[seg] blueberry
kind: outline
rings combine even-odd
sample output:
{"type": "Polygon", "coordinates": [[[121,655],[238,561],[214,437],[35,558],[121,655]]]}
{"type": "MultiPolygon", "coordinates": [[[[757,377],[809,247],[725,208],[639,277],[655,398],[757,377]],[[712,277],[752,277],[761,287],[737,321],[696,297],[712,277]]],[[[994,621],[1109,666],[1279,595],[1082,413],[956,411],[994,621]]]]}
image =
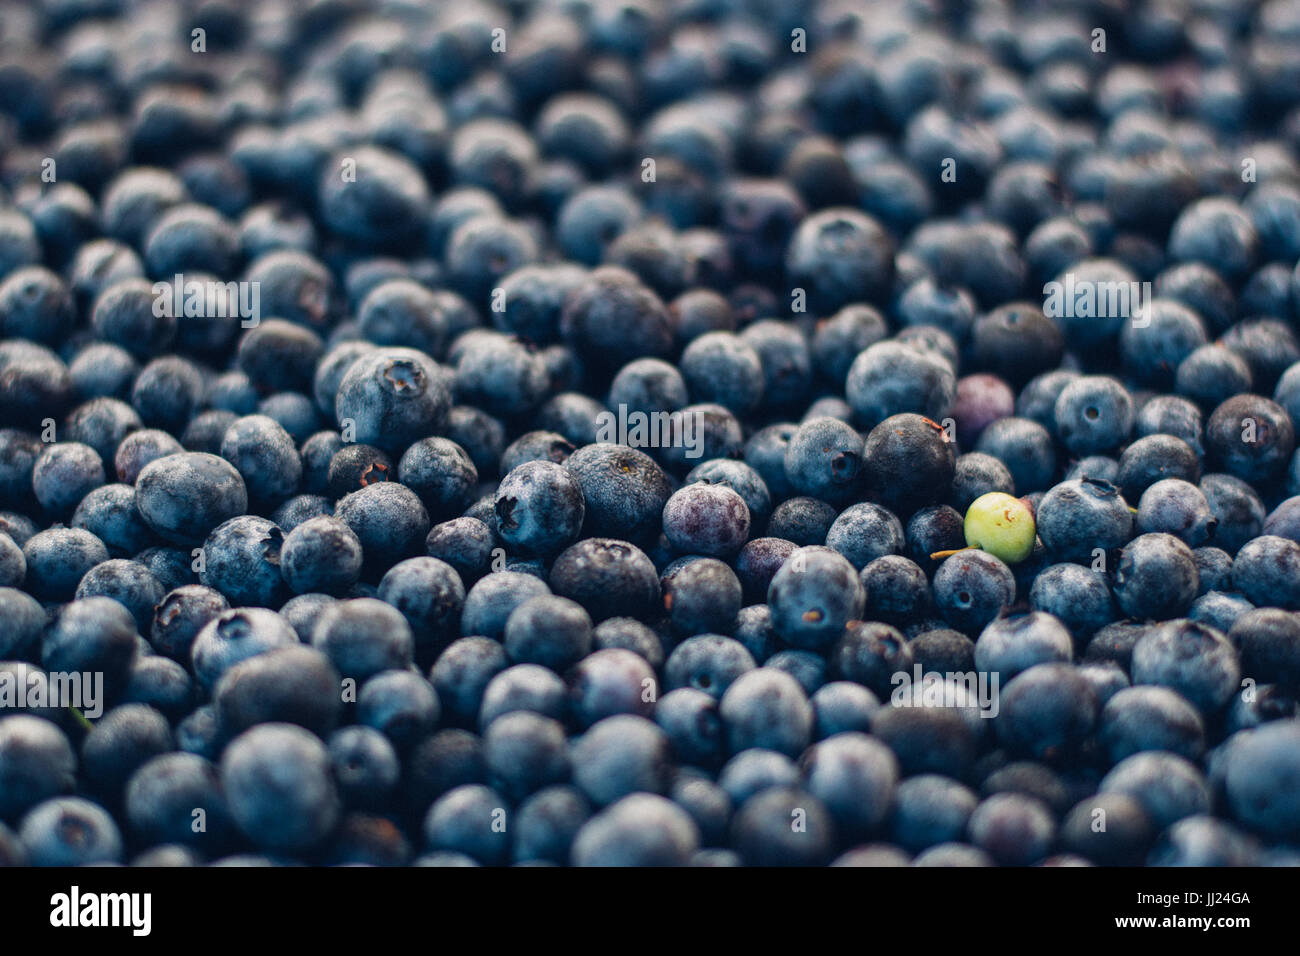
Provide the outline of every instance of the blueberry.
{"type": "Polygon", "coordinates": [[[1101,782],[1101,793],[1124,793],[1133,797],[1141,804],[1157,831],[1162,830],[1185,817],[1208,812],[1210,807],[1210,792],[1206,781],[1194,764],[1174,754],[1156,751],[1134,754],[1116,764],[1101,782]]]}
{"type": "Polygon", "coordinates": [[[223,611],[203,625],[195,636],[190,650],[195,676],[205,688],[212,688],[226,671],[239,662],[279,647],[296,645],[299,641],[297,634],[281,616],[264,608],[249,607],[223,611]]]}
{"type": "Polygon", "coordinates": [[[1128,616],[1140,619],[1167,620],[1185,613],[1198,594],[1198,581],[1195,561],[1190,548],[1180,540],[1168,534],[1156,533],[1140,535],[1124,548],[1114,574],[1114,592],[1118,605],[1128,616]]]}
{"type": "Polygon", "coordinates": [[[894,803],[888,821],[889,834],[892,840],[908,851],[917,852],[942,844],[960,840],[965,834],[968,821],[978,802],[976,795],[968,788],[957,781],[935,774],[922,774],[903,781],[896,787],[894,803]]]}
{"type": "Polygon", "coordinates": [[[849,732],[835,735],[811,746],[800,761],[804,787],[823,803],[841,838],[873,832],[884,821],[894,801],[899,774],[898,763],[887,746],[865,734],[849,732]]]}
{"type": "Polygon", "coordinates": [[[861,436],[846,423],[832,418],[814,418],[803,423],[787,445],[785,455],[786,478],[797,493],[838,503],[850,500],[858,487],[863,463],[863,445],[861,436]]]}
{"type": "Polygon", "coordinates": [[[684,866],[698,846],[699,830],[689,815],[666,798],[651,793],[636,793],[620,800],[594,816],[579,830],[572,844],[571,862],[577,866],[684,866]]]}
{"type": "Polygon", "coordinates": [[[768,534],[775,538],[788,541],[798,546],[811,546],[824,544],[837,517],[835,506],[819,499],[797,496],[788,499],[774,509],[766,530],[768,534]]]}
{"type": "Polygon", "coordinates": [[[72,790],[76,766],[76,758],[66,737],[56,725],[46,720],[24,714],[16,714],[0,720],[0,780],[4,785],[0,801],[0,817],[13,821],[41,802],[72,790]]]}
{"type": "Polygon", "coordinates": [[[698,483],[682,489],[668,499],[663,510],[663,529],[670,542],[682,552],[722,557],[735,554],[746,541],[750,528],[750,514],[743,498],[730,488],[720,485],[698,483]]]}
{"type": "Polygon", "coordinates": [[[1205,715],[1213,715],[1226,705],[1239,686],[1240,666],[1236,650],[1223,634],[1210,627],[1192,621],[1174,620],[1150,630],[1139,639],[1132,652],[1131,676],[1135,684],[1156,684],[1177,691],[1205,715]]]}
{"type": "Polygon", "coordinates": [[[430,524],[427,513],[414,492],[400,484],[385,481],[371,484],[349,494],[336,504],[334,516],[348,525],[361,543],[366,568],[382,571],[396,562],[419,551],[428,533],[430,524]]]}
{"type": "Polygon", "coordinates": [[[562,865],[568,862],[573,841],[592,814],[591,806],[578,790],[565,784],[541,788],[518,805],[512,854],[515,863],[541,861],[562,865]]]}
{"type": "Polygon", "coordinates": [[[585,505],[585,532],[591,534],[641,542],[658,531],[664,506],[671,495],[671,485],[663,470],[647,455],[633,448],[602,443],[584,447],[566,458],[563,464],[578,481],[585,505]]]}
{"type": "Polygon", "coordinates": [[[1098,739],[1114,764],[1136,753],[1148,751],[1167,751],[1191,760],[1199,759],[1205,748],[1205,732],[1203,720],[1197,710],[1175,691],[1159,686],[1138,686],[1120,690],[1103,706],[1098,727],[1098,739]]]}
{"type": "Polygon", "coordinates": [[[801,751],[811,737],[813,718],[812,708],[797,681],[782,671],[765,668],[757,668],[740,676],[728,687],[721,700],[720,709],[726,730],[729,749],[733,754],[749,747],[765,747],[794,757],[801,751]]]}
{"type": "Polygon", "coordinates": [[[1125,442],[1134,427],[1134,410],[1131,396],[1117,380],[1106,376],[1083,376],[1067,384],[1058,397],[1055,406],[1055,428],[1061,440],[1072,453],[1079,455],[1109,451],[1125,442]]]}
{"type": "Polygon", "coordinates": [[[1133,522],[1132,514],[1116,486],[1107,481],[1087,478],[1063,482],[1049,490],[1036,509],[1036,520],[1038,532],[1048,550],[1062,559],[1080,562],[1089,562],[1095,559],[1097,548],[1104,552],[1119,547],[1129,540],[1133,522]]]}
{"type": "Polygon", "coordinates": [[[119,863],[123,853],[123,840],[117,826],[107,811],[91,801],[77,797],[68,797],[48,800],[36,806],[23,818],[19,832],[31,866],[71,866],[119,863]]]}
{"type": "Polygon", "coordinates": [[[761,866],[804,866],[828,863],[835,842],[835,827],[833,819],[823,802],[811,793],[795,787],[774,787],[752,797],[739,807],[732,822],[732,841],[746,864],[761,866]],[[790,820],[801,819],[805,827],[798,832],[790,826],[790,820]]]}
{"type": "Polygon", "coordinates": [[[1120,789],[1097,793],[1079,801],[1063,820],[1061,827],[1061,844],[1068,850],[1101,865],[1122,865],[1140,862],[1157,831],[1143,804],[1120,789]],[[1105,828],[1095,825],[1099,820],[1105,820],[1105,828]]]}
{"type": "Polygon", "coordinates": [[[578,537],[585,513],[585,502],[580,484],[568,471],[552,462],[530,461],[519,466],[506,475],[498,487],[495,506],[499,534],[504,540],[530,554],[547,555],[555,553],[578,537]]]}
{"type": "Polygon", "coordinates": [[[339,382],[335,403],[335,416],[341,428],[350,431],[352,440],[393,452],[442,428],[451,404],[451,376],[423,353],[412,349],[390,347],[366,352],[353,361],[339,382]]]}
{"type": "Polygon", "coordinates": [[[1014,576],[1008,567],[996,557],[979,550],[966,550],[945,559],[936,572],[933,581],[933,590],[935,606],[941,616],[955,628],[969,634],[978,632],[1014,602],[1016,589],[1014,576]]]}
{"type": "Polygon", "coordinates": [[[33,644],[46,624],[46,612],[33,597],[15,588],[3,587],[0,592],[0,657],[7,660],[19,657],[33,644]]]}
{"type": "Polygon", "coordinates": [[[663,594],[663,605],[669,616],[669,621],[675,631],[686,636],[703,633],[732,631],[741,607],[742,588],[734,572],[720,561],[710,558],[687,558],[666,569],[660,583],[663,594]]]}
{"type": "Polygon", "coordinates": [[[258,726],[234,739],[221,759],[221,782],[229,800],[230,812],[240,829],[259,846],[274,850],[292,851],[307,849],[323,840],[337,822],[341,804],[331,772],[328,752],[318,738],[304,730],[287,724],[271,723],[258,726]],[[285,826],[285,813],[292,814],[292,825],[285,826]]]}
{"type": "Polygon", "coordinates": [[[1295,433],[1293,424],[1284,409],[1266,398],[1243,394],[1228,399],[1215,408],[1206,425],[1206,443],[1211,467],[1246,481],[1262,481],[1277,477],[1289,461],[1295,447],[1295,433]]]}
{"type": "Polygon", "coordinates": [[[1036,665],[1054,662],[1070,662],[1073,655],[1073,645],[1070,634],[1059,620],[1046,612],[1034,611],[1029,614],[998,618],[985,627],[975,645],[974,658],[976,669],[985,672],[998,672],[1003,682],[1036,665]]]}
{"type": "Polygon", "coordinates": [[[185,452],[156,459],[142,469],[136,481],[136,502],[141,515],[152,530],[169,541],[183,545],[199,544],[213,529],[228,519],[244,513],[247,507],[247,490],[237,470],[227,462],[213,455],[185,452]]]}
{"type": "Polygon", "coordinates": [[[941,420],[948,414],[956,398],[956,380],[952,367],[938,357],[895,341],[888,340],[873,344],[859,354],[848,370],[844,393],[860,423],[870,429],[894,415],[905,413],[918,413],[932,419],[941,420]]]}
{"type": "Polygon", "coordinates": [[[342,708],[339,674],[325,654],[313,648],[290,644],[277,646],[237,661],[227,668],[211,691],[219,722],[226,732],[235,734],[264,723],[275,722],[294,723],[322,736],[332,731],[339,721],[342,708]]]}
{"type": "Polygon", "coordinates": [[[355,598],[332,605],[325,610],[313,629],[312,644],[328,656],[342,675],[362,682],[381,671],[406,667],[411,664],[413,655],[413,640],[410,628],[402,614],[390,605],[372,598],[355,598]]]}
{"type": "Polygon", "coordinates": [[[811,547],[794,551],[773,577],[767,596],[772,612],[773,628],[785,641],[797,647],[817,649],[828,646],[842,634],[846,624],[860,616],[864,608],[865,592],[855,568],[847,559],[826,547],[811,547]]]}
{"type": "Polygon", "coordinates": [[[1015,677],[1001,694],[1000,710],[996,725],[999,740],[1009,749],[1037,759],[1057,760],[1075,752],[1093,730],[1099,712],[1099,702],[1092,685],[1067,663],[1042,663],[1032,666],[1015,677]]]}
{"type": "Polygon", "coordinates": [[[1242,732],[1232,738],[1233,745],[1227,756],[1226,789],[1229,806],[1238,817],[1250,827],[1272,838],[1292,838],[1297,830],[1298,813],[1294,798],[1295,789],[1287,784],[1297,773],[1297,757],[1300,753],[1300,741],[1293,721],[1272,722],[1258,729],[1242,732]]]}

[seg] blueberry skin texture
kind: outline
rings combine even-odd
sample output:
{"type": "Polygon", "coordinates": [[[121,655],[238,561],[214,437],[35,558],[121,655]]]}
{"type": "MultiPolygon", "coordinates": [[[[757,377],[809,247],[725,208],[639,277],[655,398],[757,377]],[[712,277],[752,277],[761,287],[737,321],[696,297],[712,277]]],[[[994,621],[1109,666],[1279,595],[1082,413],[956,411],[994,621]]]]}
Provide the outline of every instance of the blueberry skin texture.
{"type": "Polygon", "coordinates": [[[389,569],[380,582],[376,596],[400,611],[409,624],[418,649],[429,647],[456,636],[466,592],[460,577],[451,565],[430,557],[417,557],[400,562],[389,569]]]}
{"type": "Polygon", "coordinates": [[[1127,616],[1138,619],[1168,620],[1185,614],[1198,594],[1198,580],[1194,556],[1186,544],[1171,535],[1157,533],[1137,536],[1122,552],[1113,576],[1113,590],[1117,603],[1127,616]]]}
{"type": "Polygon", "coordinates": [[[360,683],[384,670],[400,670],[410,666],[413,660],[414,643],[410,627],[401,613],[390,605],[373,598],[357,598],[339,602],[328,607],[317,621],[312,633],[312,645],[326,654],[345,678],[352,678],[360,683]]]}
{"type": "Polygon", "coordinates": [[[1077,641],[1084,641],[1115,618],[1115,603],[1105,576],[1076,564],[1063,563],[1046,567],[1037,574],[1030,589],[1029,600],[1032,609],[1050,613],[1064,624],[1077,641]]]}
{"type": "Polygon", "coordinates": [[[1206,424],[1206,444],[1210,467],[1249,482],[1260,483],[1277,477],[1283,472],[1296,447],[1295,427],[1285,410],[1275,402],[1260,396],[1245,394],[1227,399],[1213,410],[1206,424]]]}
{"type": "Polygon", "coordinates": [[[821,313],[831,313],[854,301],[882,302],[888,292],[894,278],[894,244],[889,235],[875,219],[856,210],[840,207],[818,212],[804,219],[790,238],[785,261],[787,277],[791,285],[808,288],[809,305],[821,313]]]}
{"type": "Polygon", "coordinates": [[[1067,663],[1042,663],[1029,668],[1010,681],[1001,692],[999,715],[995,721],[998,739],[1008,749],[1035,759],[1055,760],[1072,754],[1093,731],[1100,707],[1096,693],[1091,684],[1067,663]]]}
{"type": "Polygon", "coordinates": [[[664,793],[670,784],[671,754],[667,736],[654,722],[632,715],[616,715],[596,723],[574,742],[571,753],[573,780],[580,790],[597,806],[607,806],[635,792],[664,793]]]}
{"type": "Polygon", "coordinates": [[[103,674],[106,688],[113,692],[125,679],[127,670],[138,649],[136,623],[129,610],[121,602],[105,597],[94,596],[70,602],[61,608],[41,637],[41,666],[52,672],[98,672],[103,674]]]}
{"type": "Polygon", "coordinates": [[[952,368],[943,360],[893,340],[875,343],[859,354],[850,367],[845,380],[845,396],[860,424],[869,430],[894,415],[918,413],[934,420],[942,420],[949,412],[956,398],[956,379],[952,368]]]}
{"type": "Polygon", "coordinates": [[[975,645],[975,668],[982,672],[997,672],[1003,682],[1009,681],[1022,672],[1036,665],[1055,662],[1068,664],[1073,658],[1073,644],[1070,634],[1063,624],[1051,615],[1040,611],[1035,611],[1028,614],[997,618],[982,631],[975,645]]]}
{"type": "Polygon", "coordinates": [[[529,574],[510,571],[500,571],[484,576],[468,591],[462,611],[461,632],[463,636],[481,636],[500,639],[504,632],[506,622],[511,612],[529,598],[550,593],[547,583],[529,574]]]}
{"type": "Polygon", "coordinates": [[[212,688],[226,671],[238,662],[281,646],[292,646],[300,643],[297,634],[281,616],[264,608],[249,607],[226,610],[210,620],[198,631],[191,646],[191,657],[195,676],[205,688],[212,688]]]}
{"type": "Polygon", "coordinates": [[[577,603],[555,595],[543,595],[525,601],[513,610],[506,622],[504,640],[507,653],[515,663],[539,664],[561,673],[584,658],[590,652],[592,623],[586,611],[577,603]]]}
{"type": "Polygon", "coordinates": [[[72,527],[87,531],[99,539],[116,559],[141,552],[157,540],[135,506],[135,489],[128,485],[101,485],[84,498],[73,513],[72,527]]]}
{"type": "Polygon", "coordinates": [[[864,464],[867,496],[901,517],[908,516],[918,508],[945,500],[949,497],[955,470],[955,452],[943,429],[931,419],[910,413],[890,416],[871,429],[864,446],[864,464]]]}
{"type": "Polygon", "coordinates": [[[572,844],[570,862],[575,866],[685,866],[699,846],[699,829],[686,812],[664,797],[648,793],[636,793],[622,799],[594,816],[581,827],[572,844]]]}
{"type": "Polygon", "coordinates": [[[1257,606],[1271,605],[1295,611],[1300,608],[1300,545],[1290,539],[1272,535],[1261,535],[1242,546],[1233,561],[1232,580],[1234,587],[1257,606]]]}
{"type": "Polygon", "coordinates": [[[173,749],[173,738],[167,719],[154,708],[139,704],[122,704],[108,711],[87,735],[81,746],[81,764],[94,780],[95,792],[110,800],[117,801],[129,777],[148,760],[173,749]]]}
{"type": "Polygon", "coordinates": [[[1240,653],[1243,674],[1262,683],[1275,683],[1287,688],[1300,688],[1300,620],[1294,615],[1276,608],[1256,608],[1240,614],[1232,624],[1227,636],[1240,653]]]}
{"type": "Polygon", "coordinates": [[[73,441],[48,445],[35,462],[32,474],[32,485],[36,500],[54,517],[67,517],[90,491],[105,484],[105,472],[100,455],[89,445],[73,441]]]}
{"type": "Polygon", "coordinates": [[[73,790],[76,765],[76,758],[66,737],[58,727],[49,721],[24,714],[16,714],[0,721],[0,815],[0,819],[15,821],[25,812],[43,801],[73,790]]]}
{"type": "Polygon", "coordinates": [[[585,504],[581,486],[576,478],[562,466],[547,461],[530,461],[519,466],[506,475],[498,487],[494,507],[497,518],[498,532],[504,541],[531,555],[544,556],[556,553],[575,540],[580,532],[585,514],[585,504]]]}
{"type": "Polygon", "coordinates": [[[72,866],[121,863],[124,842],[117,826],[106,810],[91,801],[77,797],[54,798],[39,804],[24,817],[18,832],[27,853],[29,864],[35,866],[72,866]]]}
{"type": "Polygon", "coordinates": [[[271,851],[300,852],[319,844],[336,825],[341,809],[337,788],[332,777],[328,752],[319,738],[303,729],[289,724],[272,723],[260,725],[233,739],[221,759],[220,772],[231,815],[242,832],[258,846],[271,851]]]}
{"type": "Polygon", "coordinates": [[[795,679],[782,671],[761,667],[744,673],[729,686],[720,703],[720,710],[726,729],[728,747],[732,755],[750,747],[760,747],[795,757],[810,743],[813,723],[813,710],[803,690],[795,679]]]}
{"type": "Polygon", "coordinates": [[[33,597],[15,588],[3,587],[0,591],[0,659],[8,660],[21,657],[39,636],[46,623],[46,612],[33,597]]]}
{"type": "Polygon", "coordinates": [[[423,353],[413,349],[385,348],[364,353],[349,365],[338,386],[335,401],[335,417],[341,429],[351,428],[353,441],[378,447],[388,452],[397,452],[419,439],[443,430],[451,404],[451,375],[423,353]]]}
{"type": "Polygon", "coordinates": [[[1174,535],[1194,549],[1199,549],[1213,540],[1218,523],[1203,492],[1196,485],[1178,478],[1167,478],[1156,482],[1143,491],[1139,501],[1136,528],[1139,533],[1167,532],[1174,535]]]}
{"type": "Polygon", "coordinates": [[[848,732],[835,735],[811,746],[799,761],[803,784],[811,794],[822,802],[834,822],[837,833],[841,838],[866,835],[881,825],[893,803],[899,776],[898,762],[889,748],[879,741],[863,733],[848,732]]]}
{"type": "Polygon", "coordinates": [[[412,444],[401,457],[397,470],[398,479],[418,494],[434,521],[445,520],[461,513],[470,502],[478,482],[478,472],[467,452],[454,442],[443,438],[431,437],[412,444]]]}
{"type": "Polygon", "coordinates": [[[1300,830],[1300,808],[1296,801],[1296,782],[1300,777],[1300,736],[1293,721],[1278,721],[1234,735],[1227,759],[1225,787],[1229,805],[1238,818],[1254,829],[1273,839],[1293,839],[1300,830]]]}
{"type": "Polygon", "coordinates": [[[631,543],[607,538],[586,538],[568,547],[557,556],[550,569],[548,583],[553,593],[577,601],[596,622],[620,616],[649,619],[661,605],[661,587],[653,563],[645,553],[631,543]]]}
{"type": "Polygon", "coordinates": [[[1250,485],[1240,479],[1227,474],[1217,473],[1204,475],[1199,485],[1218,523],[1215,534],[1215,544],[1231,555],[1235,554],[1243,545],[1260,534],[1266,513],[1263,503],[1250,485]]]}
{"type": "Polygon", "coordinates": [[[227,667],[211,691],[219,725],[224,733],[234,735],[261,724],[273,722],[294,723],[324,738],[338,725],[343,707],[339,674],[325,654],[313,648],[297,644],[272,647],[238,661],[227,667]]]}
{"type": "Polygon", "coordinates": [[[670,543],[682,553],[694,553],[717,557],[728,557],[738,552],[749,536],[751,516],[743,498],[733,490],[724,486],[701,483],[687,486],[675,493],[667,500],[662,513],[663,530],[670,543]]]}
{"type": "Polygon", "coordinates": [[[1163,752],[1142,752],[1129,757],[1115,765],[1101,781],[1100,791],[1104,793],[1127,793],[1139,802],[1158,830],[1163,830],[1187,816],[1209,813],[1211,798],[1209,787],[1204,777],[1194,764],[1176,755],[1163,752]]]}
{"type": "Polygon", "coordinates": [[[896,555],[903,551],[905,540],[903,527],[896,516],[886,508],[870,503],[858,503],[843,509],[826,535],[826,546],[841,553],[861,571],[874,561],[886,556],[896,555]]]}
{"type": "Polygon", "coordinates": [[[1167,751],[1191,760],[1198,760],[1205,750],[1205,727],[1199,712],[1175,691],[1162,687],[1143,685],[1120,690],[1106,702],[1102,709],[1098,726],[1098,740],[1113,763],[1117,763],[1135,753],[1149,751],[1167,751]]]}
{"type": "Polygon", "coordinates": [[[158,458],[142,469],[136,481],[136,504],[142,518],[154,532],[169,542],[184,546],[198,546],[220,524],[247,511],[248,505],[247,489],[238,471],[229,463],[214,455],[187,452],[158,458]]]}
{"type": "Polygon", "coordinates": [[[1057,398],[1054,413],[1057,436],[1074,455],[1103,453],[1121,445],[1131,433],[1134,425],[1134,411],[1132,398],[1120,382],[1107,376],[1083,376],[1068,383],[1057,398]]]}
{"type": "Polygon", "coordinates": [[[264,518],[242,516],[223,523],[213,531],[203,545],[204,565],[199,575],[201,583],[220,592],[236,606],[249,605],[277,608],[289,597],[289,590],[281,573],[282,532],[274,523],[264,518]]]}
{"type": "Polygon", "coordinates": [[[729,566],[713,558],[686,558],[680,564],[667,570],[660,582],[663,595],[663,606],[669,615],[669,621],[674,631],[684,636],[714,632],[728,633],[732,630],[741,607],[742,589],[738,579],[729,566]]]}
{"type": "Polygon", "coordinates": [[[1014,603],[1016,591],[1015,579],[1010,569],[996,557],[979,550],[966,550],[945,559],[936,572],[933,581],[934,602],[939,614],[954,628],[968,634],[978,633],[1006,607],[1014,603]]]}
{"type": "Polygon", "coordinates": [[[119,602],[130,611],[139,630],[143,632],[148,629],[154,608],[163,598],[165,590],[160,581],[141,563],[121,559],[111,559],[93,568],[84,575],[78,586],[75,596],[78,600],[94,596],[109,597],[119,602]]]}
{"type": "Polygon", "coordinates": [[[747,866],[810,866],[823,865],[829,861],[836,840],[834,820],[823,801],[805,790],[795,787],[773,787],[755,795],[741,805],[733,818],[731,842],[747,866]],[[802,832],[793,832],[789,822],[794,819],[804,819],[806,829],[802,832]]]}
{"type": "Polygon", "coordinates": [[[591,805],[576,788],[565,784],[540,789],[518,805],[511,859],[516,863],[539,861],[563,865],[568,862],[573,841],[592,813],[591,805]]]}
{"type": "Polygon", "coordinates": [[[856,569],[845,557],[828,548],[815,546],[795,550],[775,575],[768,589],[767,600],[772,613],[772,626],[779,636],[794,647],[806,649],[824,648],[839,638],[848,622],[862,617],[866,595],[856,569]]]}
{"type": "Polygon", "coordinates": [[[975,793],[957,781],[937,774],[924,774],[909,778],[898,784],[888,821],[888,832],[891,840],[908,851],[918,853],[934,846],[960,840],[965,834],[968,821],[979,802],[975,793]]]}
{"type": "Polygon", "coordinates": [[[1092,563],[1097,548],[1107,551],[1122,546],[1131,536],[1133,517],[1118,488],[1109,482],[1098,479],[1085,478],[1059,483],[1045,495],[1036,509],[1036,523],[1039,536],[1052,555],[1061,559],[1081,563],[1092,563]]]}
{"type": "Polygon", "coordinates": [[[341,799],[347,808],[381,809],[400,781],[401,766],[396,752],[383,734],[369,727],[354,726],[340,729],[329,736],[326,742],[341,799]]]}
{"type": "Polygon", "coordinates": [[[785,454],[785,473],[790,484],[799,494],[819,498],[834,503],[847,501],[855,494],[862,468],[863,444],[861,435],[848,424],[833,418],[813,418],[802,423],[787,446],[785,454]]]}
{"type": "Polygon", "coordinates": [[[493,678],[509,666],[509,661],[502,646],[498,641],[485,637],[466,637],[451,643],[439,656],[430,672],[430,680],[438,694],[445,716],[450,722],[460,726],[475,726],[485,690],[493,678]]]}
{"type": "Polygon", "coordinates": [[[155,609],[148,636],[155,652],[184,663],[189,662],[190,648],[196,636],[205,624],[230,607],[229,603],[219,591],[200,585],[184,585],[167,593],[155,609]]]}
{"type": "Polygon", "coordinates": [[[337,518],[323,516],[309,519],[296,527],[285,537],[280,550],[280,569],[285,581],[295,593],[321,592],[341,596],[358,580],[362,565],[362,545],[347,524],[337,518]]]}
{"type": "Polygon", "coordinates": [[[823,684],[811,697],[815,715],[815,739],[822,740],[839,732],[852,731],[869,732],[872,717],[880,707],[880,701],[873,692],[855,682],[844,680],[836,680],[823,684]]]}
{"type": "Polygon", "coordinates": [[[292,438],[276,421],[264,415],[252,415],[237,420],[227,430],[221,442],[221,455],[238,469],[251,499],[264,505],[282,500],[297,490],[302,474],[302,464],[292,438]]]}
{"type": "Polygon", "coordinates": [[[607,717],[622,714],[632,714],[649,718],[655,711],[655,702],[647,699],[655,681],[655,672],[643,658],[632,650],[611,647],[597,650],[589,654],[572,669],[567,676],[572,716],[579,726],[586,728],[607,717]]]}
{"type": "Polygon", "coordinates": [[[684,479],[685,485],[701,482],[726,486],[740,494],[750,511],[752,530],[764,527],[769,520],[772,510],[772,497],[766,482],[752,467],[741,461],[723,458],[707,461],[691,470],[684,479]]]}
{"type": "Polygon", "coordinates": [[[622,539],[635,542],[644,541],[659,532],[664,507],[673,491],[668,477],[656,462],[643,452],[619,445],[600,443],[586,446],[571,454],[563,463],[578,481],[585,505],[584,534],[622,539]]]}
{"type": "Polygon", "coordinates": [[[1207,626],[1191,621],[1174,619],[1146,632],[1133,648],[1130,672],[1134,684],[1153,684],[1170,688],[1180,694],[1208,718],[1226,706],[1240,686],[1241,670],[1237,651],[1223,634],[1207,626]]]}
{"type": "Polygon", "coordinates": [[[740,416],[754,411],[763,399],[762,363],[757,352],[739,336],[729,332],[709,332],[693,340],[682,353],[680,367],[691,397],[696,402],[717,403],[740,416]]]}
{"type": "Polygon", "coordinates": [[[758,666],[743,645],[731,638],[707,634],[692,637],[679,644],[668,657],[663,670],[665,688],[670,692],[682,688],[691,688],[705,693],[718,700],[738,677],[758,666]]]}
{"type": "Polygon", "coordinates": [[[766,530],[768,535],[801,546],[820,545],[824,543],[837,517],[835,507],[818,499],[806,497],[788,498],[773,511],[766,530]]]}
{"type": "Polygon", "coordinates": [[[334,516],[346,523],[361,542],[364,562],[363,573],[386,570],[395,562],[418,553],[430,529],[430,521],[422,503],[413,491],[396,482],[378,482],[348,494],[335,505],[334,516]]]}

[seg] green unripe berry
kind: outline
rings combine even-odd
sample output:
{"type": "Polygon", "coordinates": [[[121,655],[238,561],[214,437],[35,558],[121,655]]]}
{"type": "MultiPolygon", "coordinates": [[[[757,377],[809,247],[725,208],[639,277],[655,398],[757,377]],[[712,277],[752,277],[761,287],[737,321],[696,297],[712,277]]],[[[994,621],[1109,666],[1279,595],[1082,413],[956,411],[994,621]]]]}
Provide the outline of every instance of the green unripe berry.
{"type": "Polygon", "coordinates": [[[981,496],[969,506],[964,523],[964,534],[968,545],[986,551],[1009,565],[1025,560],[1032,552],[1035,543],[1036,527],[1033,512],[1023,500],[1002,492],[991,492],[981,496]]]}

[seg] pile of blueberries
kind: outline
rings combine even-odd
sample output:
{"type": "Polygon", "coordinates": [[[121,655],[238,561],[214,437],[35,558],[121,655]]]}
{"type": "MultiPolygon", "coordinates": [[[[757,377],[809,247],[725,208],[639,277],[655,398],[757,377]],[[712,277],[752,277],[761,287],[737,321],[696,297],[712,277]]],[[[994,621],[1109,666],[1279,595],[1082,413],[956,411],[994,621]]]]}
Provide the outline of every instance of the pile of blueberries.
{"type": "Polygon", "coordinates": [[[276,0],[0,0],[0,864],[1300,865],[1300,1],[1210,0],[276,0]],[[1003,547],[998,501],[1024,538],[1003,547]]]}

